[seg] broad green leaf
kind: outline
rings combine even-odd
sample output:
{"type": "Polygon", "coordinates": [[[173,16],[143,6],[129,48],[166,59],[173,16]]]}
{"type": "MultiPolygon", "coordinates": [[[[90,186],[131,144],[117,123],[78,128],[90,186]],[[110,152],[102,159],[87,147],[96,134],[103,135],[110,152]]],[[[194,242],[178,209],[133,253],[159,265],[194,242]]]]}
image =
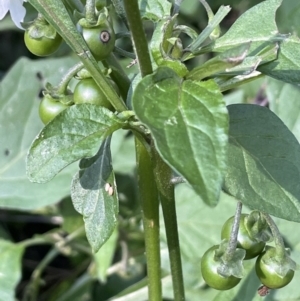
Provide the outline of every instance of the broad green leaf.
{"type": "Polygon", "coordinates": [[[215,205],[218,199],[226,165],[226,154],[228,123],[228,116],[223,98],[215,82],[211,80],[202,82],[188,80],[184,81],[169,68],[158,68],[155,73],[144,78],[136,88],[133,97],[133,106],[139,119],[149,128],[155,141],[156,147],[164,160],[187,180],[207,204],[215,205]]]}
{"type": "Polygon", "coordinates": [[[230,119],[229,142],[227,173],[225,177],[224,190],[238,199],[251,208],[266,212],[270,214],[287,220],[300,222],[300,187],[298,184],[300,180],[300,145],[294,136],[277,116],[268,109],[262,106],[241,104],[228,106],[230,119]]]}
{"type": "Polygon", "coordinates": [[[25,58],[20,59],[11,69],[2,80],[0,84],[0,196],[0,207],[5,208],[13,208],[21,210],[28,210],[40,208],[57,202],[69,194],[69,184],[77,168],[73,165],[66,169],[51,182],[43,185],[34,184],[29,181],[26,175],[26,167],[25,160],[26,154],[34,138],[41,129],[43,125],[39,117],[38,110],[40,99],[40,93],[44,86],[45,82],[50,81],[57,85],[64,73],[78,61],[71,58],[64,58],[60,59],[43,59],[32,61],[25,58]]]}
{"type": "Polygon", "coordinates": [[[294,134],[298,141],[300,141],[300,88],[296,86],[273,79],[269,79],[266,86],[266,92],[267,98],[269,102],[269,107],[285,124],[294,134]]]}
{"type": "Polygon", "coordinates": [[[258,69],[261,72],[276,79],[292,84],[299,85],[300,79],[300,39],[296,36],[291,36],[280,43],[280,50],[278,53],[278,58],[275,60],[266,64],[260,66],[258,69]]]}
{"type": "Polygon", "coordinates": [[[175,33],[173,33],[175,25],[177,21],[177,14],[171,18],[165,18],[156,24],[156,28],[153,34],[151,41],[150,47],[153,58],[155,62],[158,66],[164,66],[169,67],[175,71],[179,76],[185,76],[188,72],[187,67],[179,60],[175,60],[168,56],[168,51],[171,45],[168,39],[172,38],[175,33]]]}
{"type": "Polygon", "coordinates": [[[35,182],[42,183],[50,180],[65,167],[74,162],[80,159],[93,156],[97,151],[102,141],[113,132],[123,126],[124,122],[113,113],[106,108],[90,104],[81,104],[79,105],[74,105],[64,111],[53,120],[45,126],[33,142],[29,151],[27,159],[27,174],[30,180],[35,182]]]}
{"type": "Polygon", "coordinates": [[[141,16],[144,19],[155,21],[158,21],[168,15],[169,17],[172,4],[168,1],[166,0],[139,0],[139,5],[141,16]]]}
{"type": "Polygon", "coordinates": [[[94,252],[97,252],[100,248],[108,239],[111,235],[117,224],[118,206],[118,196],[116,188],[115,179],[111,164],[110,143],[110,138],[106,138],[102,144],[98,152],[94,157],[87,159],[82,159],[80,162],[80,171],[76,173],[72,181],[71,194],[72,199],[75,209],[83,216],[87,238],[94,252]]]}
{"type": "Polygon", "coordinates": [[[94,256],[95,266],[96,271],[95,272],[97,280],[98,278],[101,282],[105,283],[107,278],[107,271],[111,264],[114,256],[116,247],[117,245],[118,234],[117,227],[113,232],[112,234],[106,242],[94,256]]]}
{"type": "Polygon", "coordinates": [[[0,239],[0,301],[15,301],[15,289],[17,285],[21,278],[21,264],[22,256],[24,251],[24,247],[22,245],[18,245],[2,239],[0,239]]]}
{"type": "Polygon", "coordinates": [[[274,42],[281,37],[276,38],[278,31],[275,19],[275,15],[278,8],[281,4],[282,0],[268,0],[262,2],[243,13],[223,36],[216,40],[213,46],[213,51],[224,51],[244,43],[252,42],[249,52],[250,55],[254,55],[261,50],[261,46],[265,47],[266,44],[274,42]]]}

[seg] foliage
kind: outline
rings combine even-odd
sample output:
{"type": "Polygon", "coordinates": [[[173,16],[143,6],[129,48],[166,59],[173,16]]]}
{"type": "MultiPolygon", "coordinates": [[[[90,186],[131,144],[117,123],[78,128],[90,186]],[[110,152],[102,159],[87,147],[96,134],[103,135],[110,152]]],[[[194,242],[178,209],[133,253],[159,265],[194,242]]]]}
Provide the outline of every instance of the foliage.
{"type": "MultiPolygon", "coordinates": [[[[36,60],[22,57],[7,71],[0,84],[0,206],[7,221],[17,221],[15,227],[0,224],[0,300],[7,300],[92,300],[161,300],[165,298],[177,300],[236,300],[251,301],[260,300],[257,291],[260,284],[255,272],[255,261],[244,261],[245,250],[237,241],[241,212],[237,210],[244,204],[243,213],[255,209],[243,230],[246,236],[251,223],[251,237],[268,225],[268,237],[273,236],[271,265],[276,261],[275,276],[280,280],[288,273],[293,276],[300,258],[298,236],[300,218],[299,71],[299,22],[300,4],[285,0],[253,1],[251,8],[247,1],[227,1],[240,16],[231,18],[230,7],[221,1],[185,1],[149,0],[145,1],[115,0],[108,7],[106,1],[50,0],[27,0],[25,21],[38,13],[37,20],[43,20],[30,36],[34,43],[46,35],[50,40],[57,36],[65,41],[54,55],[36,60]],[[211,267],[215,262],[214,276],[224,279],[238,275],[235,288],[220,292],[207,286],[201,274],[200,262],[207,249],[213,250],[210,254],[211,267]],[[87,77],[101,97],[101,101],[74,100],[73,92],[87,77]],[[65,110],[41,123],[38,108],[45,94],[65,110]],[[55,264],[61,259],[73,272],[52,282],[47,280],[47,267],[55,264]],[[29,276],[21,272],[32,249],[42,251],[29,276]],[[19,221],[25,216],[26,220],[50,223],[47,228],[29,227],[31,234],[26,234],[27,224],[19,221]],[[234,213],[237,203],[237,208],[225,240],[221,241],[222,224],[234,213]],[[86,32],[93,32],[92,42],[87,37],[86,32]],[[151,34],[145,36],[143,25],[151,34]],[[291,248],[290,256],[285,247],[291,248]],[[41,244],[47,249],[38,249],[41,244]]],[[[300,301],[299,276],[296,270],[294,278],[288,286],[278,290],[271,290],[265,301],[300,301]]],[[[1,18],[9,8],[16,23],[22,21],[24,8],[19,8],[19,15],[6,0],[1,18]]],[[[31,23],[21,23],[27,30],[31,23]]],[[[47,52],[39,48],[39,55],[47,52]]]]}

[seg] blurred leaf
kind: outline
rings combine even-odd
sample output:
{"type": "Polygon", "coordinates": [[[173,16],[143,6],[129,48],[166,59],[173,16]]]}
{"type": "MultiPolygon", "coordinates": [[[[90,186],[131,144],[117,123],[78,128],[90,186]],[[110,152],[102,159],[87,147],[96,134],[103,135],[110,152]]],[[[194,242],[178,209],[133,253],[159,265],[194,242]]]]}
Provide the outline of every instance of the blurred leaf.
{"type": "Polygon", "coordinates": [[[280,43],[280,48],[277,59],[271,62],[259,66],[258,70],[264,74],[265,74],[279,80],[297,85],[299,85],[300,79],[300,39],[296,36],[291,36],[280,43]]]}
{"type": "Polygon", "coordinates": [[[300,88],[294,85],[289,84],[273,79],[269,79],[266,86],[266,90],[267,98],[270,104],[269,105],[270,109],[277,115],[294,134],[298,141],[300,141],[300,88]]]}
{"type": "Polygon", "coordinates": [[[225,169],[228,123],[228,116],[223,98],[213,80],[202,82],[188,80],[184,81],[174,73],[170,68],[158,68],[154,74],[145,77],[137,86],[133,96],[133,105],[139,119],[150,129],[158,149],[164,160],[187,180],[207,204],[215,205],[218,199],[225,169]]]}
{"type": "Polygon", "coordinates": [[[268,0],[262,2],[243,13],[225,34],[215,41],[213,48],[213,51],[223,51],[237,46],[241,44],[251,42],[251,46],[249,51],[249,55],[253,55],[260,51],[262,47],[266,47],[270,43],[274,43],[278,32],[277,26],[275,20],[275,14],[282,1],[283,0],[268,0]]]}
{"type": "Polygon", "coordinates": [[[114,256],[118,238],[118,232],[117,227],[106,242],[94,256],[94,260],[96,265],[96,275],[95,275],[101,282],[105,283],[107,278],[107,271],[111,264],[114,256]]]}
{"type": "Polygon", "coordinates": [[[113,112],[103,107],[90,104],[80,104],[71,106],[62,112],[53,120],[45,126],[33,142],[29,151],[27,159],[27,174],[30,180],[35,182],[42,183],[50,180],[65,167],[74,162],[80,159],[93,156],[101,143],[105,138],[124,125],[123,121],[119,119],[113,112]]]}
{"type": "Polygon", "coordinates": [[[32,141],[42,127],[42,123],[39,118],[38,111],[40,93],[43,88],[46,81],[58,83],[60,79],[67,70],[77,62],[73,58],[54,59],[42,59],[33,61],[23,58],[17,62],[7,74],[0,84],[0,135],[1,139],[0,148],[0,207],[5,208],[15,208],[21,210],[28,210],[40,208],[57,202],[64,197],[69,194],[69,184],[76,169],[74,165],[64,170],[53,182],[42,185],[32,184],[27,178],[25,170],[25,157],[32,141]]]}
{"type": "Polygon", "coordinates": [[[114,132],[112,136],[111,149],[112,154],[113,168],[115,173],[126,174],[134,174],[134,170],[136,165],[135,149],[134,142],[134,136],[130,132],[123,130],[119,130],[114,132]]]}
{"type": "Polygon", "coordinates": [[[70,234],[71,233],[75,231],[84,225],[83,223],[82,216],[75,210],[70,197],[66,197],[63,201],[59,203],[59,211],[63,218],[63,222],[62,227],[63,230],[70,234]]]}
{"type": "Polygon", "coordinates": [[[0,259],[1,257],[0,264],[0,300],[7,301],[15,301],[15,289],[17,285],[21,278],[21,261],[24,250],[24,248],[22,245],[18,245],[2,239],[0,239],[0,259]]]}
{"type": "Polygon", "coordinates": [[[110,143],[110,138],[107,138],[102,144],[98,152],[94,157],[87,159],[82,159],[80,162],[80,170],[74,177],[72,182],[71,193],[72,200],[75,208],[81,215],[82,213],[84,219],[87,238],[94,252],[97,252],[104,243],[108,240],[116,226],[117,222],[118,208],[118,195],[117,193],[115,179],[111,164],[110,143]],[[112,188],[111,192],[108,188],[112,188]]]}
{"type": "Polygon", "coordinates": [[[288,220],[300,222],[300,188],[299,184],[300,180],[300,145],[294,136],[277,116],[267,108],[255,105],[238,104],[228,106],[230,121],[229,139],[228,162],[227,173],[225,177],[224,190],[238,199],[251,208],[266,212],[272,215],[288,220]]]}
{"type": "Polygon", "coordinates": [[[278,10],[276,15],[276,19],[280,32],[284,32],[289,33],[292,31],[295,34],[299,36],[300,34],[300,5],[299,1],[296,1],[284,0],[282,4],[278,10]]]}
{"type": "Polygon", "coordinates": [[[172,4],[169,1],[165,0],[139,0],[139,4],[141,16],[144,19],[150,20],[154,21],[154,22],[159,20],[168,15],[169,17],[172,4]]]}

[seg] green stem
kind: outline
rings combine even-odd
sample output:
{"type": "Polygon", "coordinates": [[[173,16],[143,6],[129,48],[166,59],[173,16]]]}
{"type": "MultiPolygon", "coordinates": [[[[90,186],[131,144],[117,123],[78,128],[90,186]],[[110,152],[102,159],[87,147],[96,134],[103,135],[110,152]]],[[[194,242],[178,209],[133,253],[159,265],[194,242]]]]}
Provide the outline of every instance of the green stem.
{"type": "Polygon", "coordinates": [[[68,70],[68,71],[63,77],[57,87],[57,90],[58,94],[67,94],[67,90],[69,82],[73,79],[76,74],[84,67],[82,62],[79,62],[74,66],[68,70]]]}
{"type": "Polygon", "coordinates": [[[273,220],[268,214],[261,212],[262,216],[264,217],[270,228],[273,236],[276,249],[276,255],[280,258],[284,258],[286,253],[285,248],[284,242],[279,230],[277,226],[273,220]]]}
{"type": "Polygon", "coordinates": [[[126,51],[119,47],[115,46],[114,48],[114,52],[124,57],[131,58],[131,59],[135,59],[136,57],[134,53],[126,51]]]}
{"type": "Polygon", "coordinates": [[[111,0],[112,3],[114,7],[117,14],[123,22],[127,28],[128,29],[129,27],[127,21],[126,15],[124,7],[122,0],[111,0]]]}
{"type": "Polygon", "coordinates": [[[97,22],[97,20],[95,12],[95,0],[87,0],[86,3],[85,10],[86,8],[86,18],[88,22],[92,24],[97,22]]]}
{"type": "Polygon", "coordinates": [[[149,153],[142,143],[136,137],[135,142],[136,148],[137,166],[138,182],[141,204],[143,215],[143,221],[145,237],[145,241],[147,265],[148,285],[148,301],[158,301],[162,300],[161,276],[160,259],[159,223],[159,207],[158,194],[153,172],[153,167],[150,155],[149,153]]]}
{"type": "MultiPolygon", "coordinates": [[[[109,57],[105,59],[107,60],[102,61],[104,67],[109,68],[113,71],[111,73],[110,75],[111,77],[117,85],[120,91],[120,94],[125,101],[130,87],[131,82],[127,75],[124,71],[122,67],[119,63],[115,56],[111,53],[109,57]]],[[[127,108],[125,105],[125,110],[127,110],[127,108]]]]}
{"type": "Polygon", "coordinates": [[[242,209],[242,202],[238,201],[235,214],[231,232],[229,243],[223,258],[225,262],[229,262],[232,259],[237,246],[237,239],[239,228],[240,221],[242,209]]]}
{"type": "Polygon", "coordinates": [[[47,266],[59,253],[59,252],[56,248],[52,248],[42,260],[35,269],[32,274],[31,278],[30,283],[27,287],[24,295],[22,300],[25,301],[36,301],[37,299],[40,283],[41,285],[41,276],[44,270],[47,266]]]}
{"type": "Polygon", "coordinates": [[[148,46],[147,40],[143,28],[143,24],[141,19],[140,14],[139,8],[137,0],[124,0],[124,5],[127,17],[128,22],[132,37],[135,51],[142,77],[152,73],[152,68],[150,56],[148,46]]]}
{"type": "Polygon", "coordinates": [[[174,301],[185,301],[184,283],[183,279],[181,259],[178,229],[176,211],[175,201],[174,186],[171,182],[172,176],[172,171],[170,167],[163,161],[153,146],[152,148],[153,152],[154,166],[154,173],[157,184],[160,199],[163,211],[169,254],[173,287],[174,297],[174,301]]]}

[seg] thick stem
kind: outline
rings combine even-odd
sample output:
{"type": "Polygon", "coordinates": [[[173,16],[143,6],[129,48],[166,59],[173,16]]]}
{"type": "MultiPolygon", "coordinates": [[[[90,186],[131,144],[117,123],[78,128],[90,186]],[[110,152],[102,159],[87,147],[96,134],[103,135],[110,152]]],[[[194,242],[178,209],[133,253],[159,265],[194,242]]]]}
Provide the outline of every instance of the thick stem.
{"type": "Polygon", "coordinates": [[[96,15],[95,12],[95,0],[87,0],[86,3],[86,7],[85,5],[86,11],[86,18],[89,23],[96,23],[97,21],[96,15]]]}
{"type": "Polygon", "coordinates": [[[240,221],[242,209],[242,202],[238,201],[234,218],[234,221],[232,227],[230,238],[228,245],[228,246],[224,255],[224,260],[225,262],[229,262],[232,258],[236,249],[237,245],[237,239],[239,228],[240,221]]]}
{"type": "Polygon", "coordinates": [[[160,199],[163,211],[169,254],[171,269],[172,280],[173,284],[174,300],[177,301],[184,301],[185,299],[184,284],[182,270],[180,248],[178,230],[176,211],[175,201],[174,186],[171,182],[172,176],[172,171],[170,167],[163,161],[153,146],[152,148],[153,152],[154,169],[154,173],[157,184],[160,199]]]}
{"type": "Polygon", "coordinates": [[[136,0],[124,0],[124,5],[126,13],[129,26],[131,33],[134,46],[142,77],[152,73],[152,67],[149,52],[147,40],[144,32],[139,10],[138,1],[136,0]]]}
{"type": "Polygon", "coordinates": [[[137,166],[138,182],[141,203],[143,214],[143,221],[145,237],[147,266],[148,282],[148,301],[158,301],[162,300],[161,276],[160,257],[159,225],[159,207],[158,194],[153,172],[153,167],[150,155],[149,153],[142,143],[142,142],[135,138],[137,166]]]}
{"type": "Polygon", "coordinates": [[[262,216],[264,217],[270,228],[273,236],[276,249],[276,253],[278,257],[283,258],[284,258],[286,253],[285,248],[284,242],[279,230],[277,226],[273,220],[268,214],[261,212],[262,216]]]}

